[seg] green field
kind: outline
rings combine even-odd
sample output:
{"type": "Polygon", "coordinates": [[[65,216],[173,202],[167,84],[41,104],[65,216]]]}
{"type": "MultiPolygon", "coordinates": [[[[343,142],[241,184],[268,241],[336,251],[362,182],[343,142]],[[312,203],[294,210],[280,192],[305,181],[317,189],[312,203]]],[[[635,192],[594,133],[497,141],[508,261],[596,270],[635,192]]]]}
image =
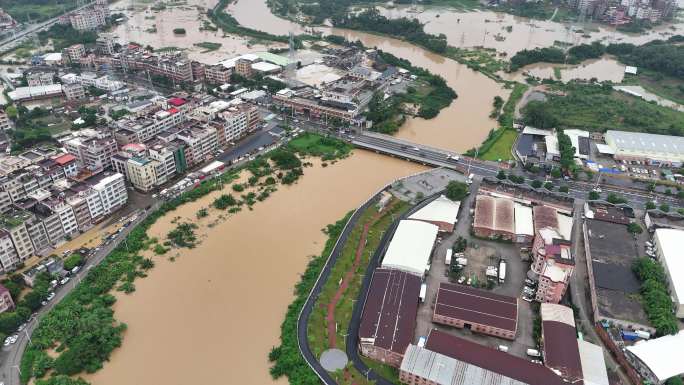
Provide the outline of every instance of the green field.
{"type": "Polygon", "coordinates": [[[58,16],[76,7],[76,0],[60,0],[47,2],[38,0],[8,0],[1,2],[2,8],[18,21],[26,23],[29,19],[33,22],[41,21],[58,16]]]}
{"type": "Polygon", "coordinates": [[[511,152],[512,147],[517,137],[517,131],[512,129],[505,129],[501,135],[496,139],[488,150],[479,156],[481,159],[493,161],[505,161],[513,159],[511,152]]]}
{"type": "Polygon", "coordinates": [[[638,76],[626,76],[622,84],[639,85],[651,92],[661,97],[675,102],[684,105],[684,79],[667,76],[645,69],[640,69],[638,76]]]}

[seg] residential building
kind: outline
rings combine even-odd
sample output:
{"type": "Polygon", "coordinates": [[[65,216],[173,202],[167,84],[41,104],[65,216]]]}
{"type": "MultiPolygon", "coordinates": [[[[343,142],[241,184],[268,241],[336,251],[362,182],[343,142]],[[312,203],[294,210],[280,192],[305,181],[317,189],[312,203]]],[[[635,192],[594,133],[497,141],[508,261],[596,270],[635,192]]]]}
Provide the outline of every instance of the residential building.
{"type": "Polygon", "coordinates": [[[102,55],[106,55],[110,56],[114,54],[114,46],[115,38],[111,35],[104,34],[100,34],[96,41],[96,49],[98,53],[102,55]]]}
{"type": "Polygon", "coordinates": [[[70,84],[63,84],[62,89],[64,93],[67,100],[75,100],[84,99],[86,96],[84,87],[80,84],[76,83],[72,83],[70,84]]]}
{"type": "Polygon", "coordinates": [[[536,300],[540,302],[559,303],[566,291],[575,267],[575,261],[571,249],[571,242],[566,240],[554,229],[547,227],[538,230],[532,246],[532,251],[533,261],[530,268],[535,277],[538,279],[538,286],[536,294],[536,300]]]}
{"type": "Polygon", "coordinates": [[[92,131],[82,136],[77,136],[64,142],[65,149],[71,154],[73,154],[80,165],[91,172],[96,173],[100,172],[111,167],[111,159],[116,150],[116,141],[109,133],[92,131]]]}
{"type": "Polygon", "coordinates": [[[74,63],[78,63],[81,58],[85,56],[86,51],[85,50],[85,46],[82,44],[75,44],[65,48],[65,53],[69,60],[70,61],[74,63]]]}
{"type": "Polygon", "coordinates": [[[7,272],[12,271],[19,262],[17,254],[9,232],[7,230],[0,228],[0,266],[3,272],[7,272]]]}
{"type": "Polygon", "coordinates": [[[156,171],[156,184],[161,185],[169,181],[178,173],[177,170],[176,160],[174,155],[175,149],[173,146],[160,143],[149,146],[148,155],[150,159],[158,163],[156,171]]]}
{"type": "Polygon", "coordinates": [[[14,310],[15,306],[14,302],[8,289],[4,285],[0,284],[0,313],[5,313],[3,312],[14,310]]]}
{"type": "Polygon", "coordinates": [[[140,191],[147,192],[153,189],[157,185],[156,174],[156,169],[159,162],[145,158],[136,157],[132,157],[126,161],[127,171],[127,176],[133,186],[140,191]]]}
{"type": "Polygon", "coordinates": [[[227,68],[221,64],[214,65],[209,65],[205,67],[205,76],[207,83],[220,85],[221,84],[229,83],[233,72],[231,68],[227,68]]]}
{"type": "Polygon", "coordinates": [[[124,176],[119,173],[114,173],[109,175],[99,175],[86,182],[91,186],[86,191],[86,198],[91,217],[96,222],[101,220],[121,207],[127,202],[128,195],[124,180],[124,176]]]}
{"type": "Polygon", "coordinates": [[[23,261],[33,255],[34,251],[25,223],[31,218],[31,214],[22,210],[12,210],[0,216],[0,223],[9,234],[12,243],[16,252],[16,259],[8,266],[3,266],[6,271],[14,268],[18,263],[23,261]]]}
{"type": "Polygon", "coordinates": [[[234,69],[235,73],[247,78],[249,78],[253,76],[255,72],[252,66],[253,60],[249,60],[248,58],[239,58],[235,63],[235,67],[234,69]]]}
{"type": "Polygon", "coordinates": [[[46,86],[54,84],[54,72],[40,72],[30,72],[26,74],[26,78],[28,86],[31,87],[46,86]]]}
{"type": "Polygon", "coordinates": [[[69,16],[69,20],[73,28],[80,31],[86,31],[95,30],[102,26],[106,25],[106,20],[108,13],[105,7],[91,7],[71,13],[69,16]]]}
{"type": "Polygon", "coordinates": [[[204,127],[194,126],[193,127],[181,130],[177,134],[177,138],[187,145],[184,152],[189,166],[197,165],[211,158],[218,149],[218,142],[217,131],[215,128],[208,126],[204,127]]]}
{"type": "Polygon", "coordinates": [[[511,340],[515,339],[517,331],[518,302],[516,298],[500,295],[463,285],[442,282],[437,293],[433,316],[433,322],[459,328],[469,327],[471,331],[490,335],[511,340]]]}
{"type": "Polygon", "coordinates": [[[377,268],[374,272],[364,306],[359,328],[359,349],[363,355],[391,366],[396,367],[400,366],[404,353],[413,339],[416,321],[421,282],[419,276],[393,269],[377,268]]]}

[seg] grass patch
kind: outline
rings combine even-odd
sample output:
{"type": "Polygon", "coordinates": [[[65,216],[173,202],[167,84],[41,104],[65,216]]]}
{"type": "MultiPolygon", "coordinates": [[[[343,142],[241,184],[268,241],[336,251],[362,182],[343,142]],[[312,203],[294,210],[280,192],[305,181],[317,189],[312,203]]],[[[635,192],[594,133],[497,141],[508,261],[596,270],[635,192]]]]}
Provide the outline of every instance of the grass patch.
{"type": "Polygon", "coordinates": [[[337,139],[323,136],[318,134],[310,133],[302,133],[296,138],[291,140],[287,146],[289,149],[293,150],[301,155],[309,155],[321,157],[324,160],[330,160],[343,158],[349,155],[353,147],[345,142],[337,139]]]}
{"type": "Polygon", "coordinates": [[[201,52],[204,53],[215,51],[219,49],[222,45],[221,43],[207,42],[203,42],[199,43],[195,43],[194,45],[198,47],[205,49],[201,52]]]}
{"type": "Polygon", "coordinates": [[[636,76],[626,76],[622,84],[639,85],[645,89],[665,99],[684,105],[684,79],[668,76],[646,69],[639,69],[640,73],[636,76]]]}
{"type": "Polygon", "coordinates": [[[504,129],[500,135],[494,140],[488,150],[480,155],[481,159],[493,161],[504,161],[512,159],[511,149],[517,137],[517,131],[512,129],[504,129]]]}

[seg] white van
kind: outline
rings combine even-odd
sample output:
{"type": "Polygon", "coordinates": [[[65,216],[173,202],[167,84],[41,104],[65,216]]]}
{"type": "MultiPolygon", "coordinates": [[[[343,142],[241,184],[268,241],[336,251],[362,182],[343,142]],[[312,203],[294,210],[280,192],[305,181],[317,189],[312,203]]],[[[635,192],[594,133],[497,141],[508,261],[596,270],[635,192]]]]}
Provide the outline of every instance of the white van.
{"type": "Polygon", "coordinates": [[[527,355],[533,357],[540,357],[541,355],[541,354],[538,350],[534,349],[527,349],[526,352],[527,355]]]}

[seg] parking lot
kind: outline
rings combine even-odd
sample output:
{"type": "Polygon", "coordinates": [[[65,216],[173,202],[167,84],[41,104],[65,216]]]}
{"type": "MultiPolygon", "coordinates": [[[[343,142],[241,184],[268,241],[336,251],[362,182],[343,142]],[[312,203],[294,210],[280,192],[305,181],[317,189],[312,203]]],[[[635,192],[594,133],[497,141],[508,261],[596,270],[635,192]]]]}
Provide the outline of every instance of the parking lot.
{"type": "Polygon", "coordinates": [[[427,290],[425,301],[419,305],[416,331],[415,336],[416,341],[422,336],[427,336],[431,329],[435,328],[489,347],[496,348],[501,345],[509,347],[508,353],[527,359],[526,349],[536,347],[533,338],[533,324],[534,314],[531,303],[521,300],[520,295],[530,265],[520,258],[519,246],[513,244],[483,240],[472,237],[470,231],[472,220],[471,212],[479,182],[475,181],[471,187],[471,194],[463,200],[455,230],[452,234],[443,237],[441,241],[437,244],[433,253],[431,268],[425,279],[427,290]],[[445,263],[445,257],[447,249],[452,248],[459,237],[466,238],[468,245],[465,254],[468,259],[468,263],[463,271],[465,275],[477,276],[479,280],[471,279],[471,284],[478,282],[485,284],[485,269],[494,261],[498,262],[499,257],[506,259],[507,265],[507,273],[504,283],[495,283],[492,292],[518,298],[518,330],[516,339],[512,341],[472,332],[468,329],[459,329],[433,323],[432,319],[437,292],[441,282],[451,282],[449,276],[449,267],[445,263]]]}

